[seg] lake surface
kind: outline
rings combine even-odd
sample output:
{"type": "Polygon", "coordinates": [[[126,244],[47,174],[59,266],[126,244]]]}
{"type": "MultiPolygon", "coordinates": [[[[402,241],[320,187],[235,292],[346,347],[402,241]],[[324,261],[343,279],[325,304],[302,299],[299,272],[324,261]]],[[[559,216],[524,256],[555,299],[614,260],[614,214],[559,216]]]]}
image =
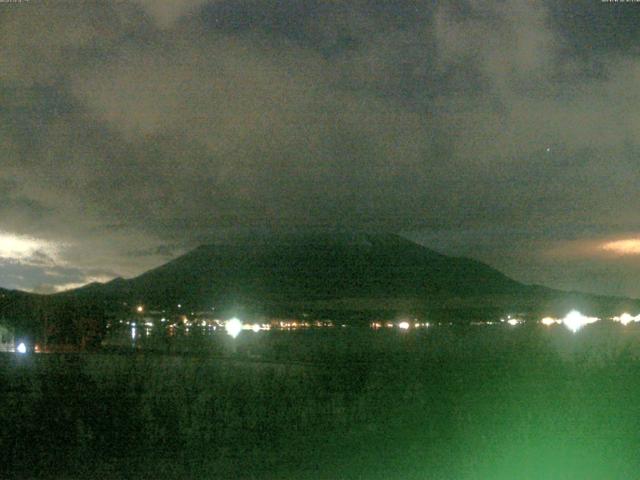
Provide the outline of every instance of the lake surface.
{"type": "Polygon", "coordinates": [[[8,461],[2,464],[2,478],[78,478],[403,479],[634,478],[640,466],[640,327],[600,322],[573,333],[562,326],[521,325],[511,326],[438,327],[413,331],[343,328],[281,332],[242,332],[236,339],[223,335],[195,339],[191,354],[139,351],[135,353],[0,355],[1,416],[0,445],[8,461]]]}

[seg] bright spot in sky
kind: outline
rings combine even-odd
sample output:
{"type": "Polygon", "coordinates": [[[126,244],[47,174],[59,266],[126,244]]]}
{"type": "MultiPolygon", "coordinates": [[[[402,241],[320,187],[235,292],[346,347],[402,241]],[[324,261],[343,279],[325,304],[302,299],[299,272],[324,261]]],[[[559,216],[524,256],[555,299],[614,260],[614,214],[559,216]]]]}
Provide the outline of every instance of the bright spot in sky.
{"type": "Polygon", "coordinates": [[[242,330],[243,326],[241,321],[234,317],[225,323],[225,330],[231,337],[236,338],[242,330]]]}
{"type": "Polygon", "coordinates": [[[137,310],[138,313],[142,313],[144,309],[143,306],[138,306],[136,310],[137,310]]]}
{"type": "Polygon", "coordinates": [[[566,315],[562,321],[565,326],[570,330],[575,333],[584,326],[595,322],[599,320],[598,318],[594,317],[589,317],[582,315],[579,311],[573,310],[566,315]]]}
{"type": "Polygon", "coordinates": [[[40,251],[51,257],[56,255],[57,248],[53,243],[27,236],[21,236],[4,232],[0,232],[0,258],[6,258],[16,260],[22,260],[30,257],[40,251]]]}
{"type": "Polygon", "coordinates": [[[408,322],[404,321],[398,324],[399,328],[405,330],[409,329],[410,325],[408,322]]]}
{"type": "Polygon", "coordinates": [[[625,239],[604,243],[601,247],[601,249],[607,251],[621,255],[636,255],[640,254],[640,239],[625,239]]]}
{"type": "Polygon", "coordinates": [[[25,354],[27,350],[25,344],[21,342],[17,347],[16,350],[18,353],[25,354]]]}

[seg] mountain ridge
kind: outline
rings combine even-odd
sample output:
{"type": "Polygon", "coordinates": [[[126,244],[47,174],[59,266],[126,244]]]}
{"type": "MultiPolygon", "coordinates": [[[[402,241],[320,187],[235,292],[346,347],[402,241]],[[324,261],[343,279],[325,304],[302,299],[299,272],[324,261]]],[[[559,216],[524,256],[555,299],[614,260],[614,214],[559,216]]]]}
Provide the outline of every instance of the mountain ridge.
{"type": "Polygon", "coordinates": [[[21,292],[0,291],[0,318],[17,318],[34,329],[44,319],[57,319],[64,324],[94,318],[103,323],[109,318],[130,315],[135,305],[144,305],[148,310],[183,311],[210,311],[215,305],[217,316],[243,308],[265,315],[285,315],[314,314],[326,316],[351,316],[378,317],[409,313],[417,316],[460,321],[496,319],[509,313],[516,313],[539,319],[543,315],[565,315],[569,309],[579,308],[592,315],[620,314],[622,308],[640,308],[639,300],[559,291],[544,286],[523,284],[482,262],[469,258],[447,256],[396,235],[362,234],[306,234],[271,237],[262,236],[202,245],[166,263],[130,279],[116,278],[106,283],[92,283],[76,289],[49,295],[38,295],[21,292]]]}

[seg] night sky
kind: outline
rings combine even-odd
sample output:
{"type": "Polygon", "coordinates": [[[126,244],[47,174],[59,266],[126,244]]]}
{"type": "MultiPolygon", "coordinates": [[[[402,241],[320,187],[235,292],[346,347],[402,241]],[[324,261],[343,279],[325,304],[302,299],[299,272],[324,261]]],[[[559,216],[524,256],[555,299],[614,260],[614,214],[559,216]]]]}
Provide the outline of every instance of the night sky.
{"type": "Polygon", "coordinates": [[[600,1],[388,1],[157,0],[25,1],[0,4],[0,287],[52,292],[89,282],[136,275],[200,244],[246,232],[330,230],[400,233],[442,253],[470,256],[486,262],[518,280],[561,288],[640,297],[640,237],[640,3],[604,3],[600,1]]]}

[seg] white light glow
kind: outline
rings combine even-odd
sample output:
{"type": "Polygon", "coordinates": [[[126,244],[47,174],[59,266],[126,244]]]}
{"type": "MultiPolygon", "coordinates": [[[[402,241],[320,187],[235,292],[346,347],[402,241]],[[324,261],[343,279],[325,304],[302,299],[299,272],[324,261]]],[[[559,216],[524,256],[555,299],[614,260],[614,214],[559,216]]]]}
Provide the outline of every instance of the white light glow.
{"type": "Polygon", "coordinates": [[[582,315],[579,311],[573,310],[566,315],[562,320],[563,324],[570,330],[575,333],[584,326],[598,321],[599,319],[595,317],[589,317],[582,315]]]}
{"type": "Polygon", "coordinates": [[[513,317],[509,314],[506,319],[501,317],[500,321],[504,323],[505,322],[509,324],[511,326],[515,326],[524,323],[524,320],[517,318],[513,317]]]}
{"type": "Polygon", "coordinates": [[[407,330],[411,327],[410,326],[409,322],[403,321],[398,324],[398,326],[400,329],[407,330]]]}
{"type": "Polygon", "coordinates": [[[260,325],[256,324],[254,324],[251,326],[251,330],[256,333],[258,333],[261,329],[260,325]]]}
{"type": "Polygon", "coordinates": [[[242,330],[243,326],[241,321],[235,317],[225,322],[225,330],[231,337],[236,338],[242,330]]]}
{"type": "Polygon", "coordinates": [[[25,354],[27,351],[26,345],[22,342],[17,346],[16,351],[21,354],[25,354]]]}
{"type": "Polygon", "coordinates": [[[559,324],[563,322],[562,321],[551,317],[544,317],[541,321],[542,324],[546,326],[550,326],[555,324],[559,324]]]}
{"type": "Polygon", "coordinates": [[[625,312],[620,316],[613,317],[612,320],[620,323],[625,326],[632,322],[640,322],[640,314],[633,316],[628,313],[625,312]]]}

